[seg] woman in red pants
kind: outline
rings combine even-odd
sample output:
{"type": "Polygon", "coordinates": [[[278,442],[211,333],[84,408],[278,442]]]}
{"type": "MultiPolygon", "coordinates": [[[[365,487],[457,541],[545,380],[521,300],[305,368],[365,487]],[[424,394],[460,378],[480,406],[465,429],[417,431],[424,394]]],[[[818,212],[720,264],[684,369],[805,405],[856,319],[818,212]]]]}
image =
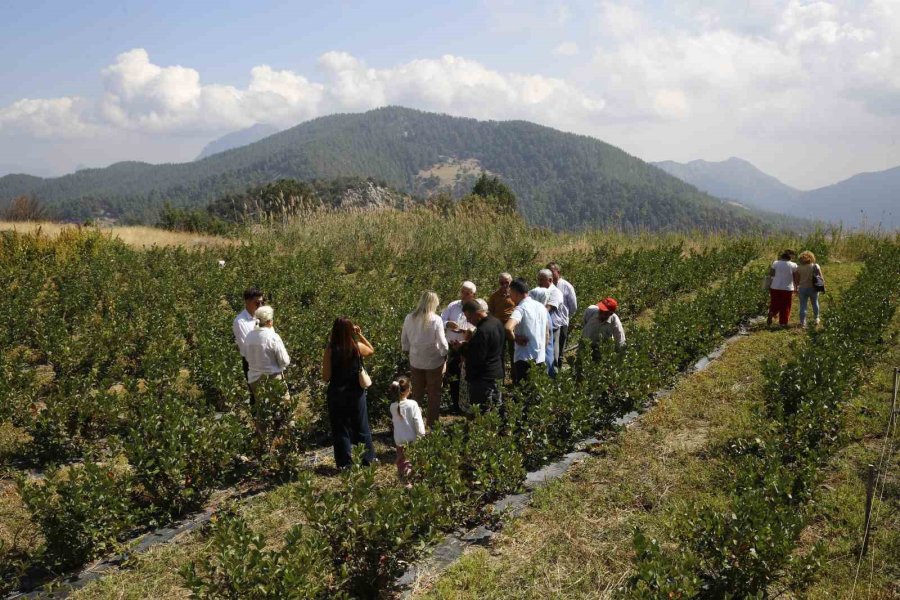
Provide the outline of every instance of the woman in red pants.
{"type": "Polygon", "coordinates": [[[787,326],[790,315],[793,294],[798,290],[799,276],[797,272],[798,265],[791,260],[794,254],[792,250],[785,250],[780,255],[778,260],[774,261],[768,273],[771,278],[770,293],[770,303],[767,321],[767,325],[771,326],[774,316],[778,315],[780,326],[787,326]]]}

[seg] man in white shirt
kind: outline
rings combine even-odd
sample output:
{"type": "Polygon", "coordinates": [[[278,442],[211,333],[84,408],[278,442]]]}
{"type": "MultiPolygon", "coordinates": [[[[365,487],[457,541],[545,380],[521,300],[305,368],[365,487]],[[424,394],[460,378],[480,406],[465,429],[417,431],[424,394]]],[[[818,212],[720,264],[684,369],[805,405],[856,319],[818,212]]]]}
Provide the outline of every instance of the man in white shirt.
{"type": "Polygon", "coordinates": [[[245,348],[245,341],[248,334],[255,329],[257,325],[257,321],[254,315],[256,310],[264,304],[264,296],[262,292],[256,288],[248,288],[243,293],[243,297],[245,305],[245,309],[238,314],[233,321],[232,327],[234,339],[242,359],[242,365],[245,378],[247,380],[249,367],[246,357],[245,348]]]}
{"type": "Polygon", "coordinates": [[[563,324],[567,319],[567,310],[561,290],[554,285],[552,271],[549,269],[541,269],[538,274],[538,286],[548,290],[548,298],[546,306],[550,317],[550,323],[553,339],[553,361],[554,365],[558,365],[560,356],[560,338],[561,328],[563,324]]]}
{"type": "Polygon", "coordinates": [[[614,340],[618,350],[625,346],[625,332],[620,319],[616,313],[618,304],[615,299],[608,297],[603,300],[585,312],[585,321],[583,331],[583,337],[591,342],[593,347],[593,353],[595,360],[599,357],[597,347],[601,340],[610,339],[614,340]]]}
{"type": "Polygon", "coordinates": [[[262,306],[256,310],[255,316],[260,325],[246,336],[244,343],[246,358],[249,364],[248,379],[251,390],[255,390],[257,384],[261,379],[271,377],[280,378],[283,371],[291,362],[285,346],[279,334],[275,332],[273,322],[274,312],[271,306],[262,306]]]}
{"type": "Polygon", "coordinates": [[[572,284],[565,279],[561,277],[561,269],[558,263],[552,262],[545,267],[551,271],[554,285],[560,290],[563,296],[563,306],[560,307],[560,326],[558,344],[554,347],[559,349],[558,354],[554,351],[557,356],[557,369],[561,368],[564,361],[564,353],[567,342],[569,328],[571,321],[575,316],[577,311],[577,299],[575,290],[572,284]]]}
{"type": "Polygon", "coordinates": [[[459,293],[459,299],[449,304],[442,313],[441,317],[446,331],[446,336],[450,349],[447,362],[446,375],[449,382],[451,399],[454,410],[459,412],[459,395],[461,364],[461,357],[460,348],[465,341],[467,331],[472,331],[476,328],[467,321],[463,309],[464,303],[475,299],[476,287],[472,281],[463,281],[459,293]]]}
{"type": "Polygon", "coordinates": [[[510,285],[510,296],[517,305],[510,318],[504,325],[508,338],[515,342],[513,369],[513,383],[517,384],[526,377],[532,364],[543,364],[545,360],[548,324],[548,312],[544,305],[528,297],[528,285],[522,278],[517,278],[510,285]]]}

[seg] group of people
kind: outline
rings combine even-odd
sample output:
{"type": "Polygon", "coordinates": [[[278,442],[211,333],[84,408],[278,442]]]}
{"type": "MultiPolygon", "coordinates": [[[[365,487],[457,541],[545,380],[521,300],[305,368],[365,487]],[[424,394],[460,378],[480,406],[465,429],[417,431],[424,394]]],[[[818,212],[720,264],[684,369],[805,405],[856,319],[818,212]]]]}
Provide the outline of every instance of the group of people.
{"type": "Polygon", "coordinates": [[[825,292],[825,279],[821,268],[816,261],[816,256],[810,251],[800,252],[797,263],[793,262],[795,253],[789,249],[783,251],[770,267],[765,284],[770,294],[770,301],[766,325],[771,326],[776,315],[780,326],[786,327],[790,318],[793,296],[797,294],[799,301],[799,320],[801,328],[807,326],[808,305],[812,306],[814,324],[819,325],[819,294],[825,292]]]}
{"type": "MultiPolygon", "coordinates": [[[[432,290],[423,292],[415,309],[405,317],[401,333],[401,348],[409,358],[410,374],[394,381],[390,387],[397,399],[390,406],[397,449],[397,468],[401,476],[408,475],[410,467],[403,449],[439,422],[442,391],[446,383],[454,410],[467,412],[472,404],[485,408],[500,405],[508,359],[513,386],[519,384],[533,368],[544,368],[552,378],[562,366],[570,325],[578,306],[574,286],[562,277],[559,264],[551,263],[537,273],[538,286],[530,290],[525,280],[504,272],[499,275],[498,286],[486,301],[477,297],[476,284],[467,280],[460,285],[459,296],[438,315],[440,300],[432,290]],[[424,420],[418,403],[427,401],[424,420]]],[[[336,466],[343,468],[351,465],[353,445],[364,445],[363,464],[376,460],[366,404],[366,389],[371,382],[362,362],[376,351],[357,325],[346,317],[335,318],[322,360],[322,378],[327,384],[327,407],[332,433],[336,466]]],[[[267,378],[280,378],[291,361],[281,337],[274,331],[274,312],[260,291],[252,287],[244,292],[245,309],[233,321],[233,331],[253,403],[259,382],[267,378]]],[[[626,341],[615,298],[607,298],[587,308],[583,320],[583,337],[591,343],[609,337],[621,348],[626,341]]]]}
{"type": "MultiPolygon", "coordinates": [[[[409,475],[410,467],[404,449],[439,421],[443,387],[447,385],[454,410],[467,413],[472,404],[485,408],[501,404],[503,383],[508,371],[515,387],[535,368],[544,368],[552,378],[562,368],[570,326],[578,307],[575,288],[561,276],[560,266],[553,261],[537,273],[538,286],[530,289],[525,279],[501,272],[497,287],[486,300],[478,298],[476,284],[466,280],[460,285],[459,296],[439,314],[440,298],[432,291],[423,292],[415,309],[405,317],[400,337],[401,347],[409,359],[410,375],[397,378],[390,387],[397,399],[390,406],[397,452],[397,468],[401,476],[409,475]],[[427,401],[424,420],[418,403],[427,401]]],[[[341,469],[351,464],[353,446],[364,445],[363,464],[375,461],[365,390],[371,384],[362,362],[376,351],[359,327],[345,316],[334,320],[322,359],[322,379],[328,384],[326,397],[336,465],[341,469]]],[[[233,321],[233,335],[240,354],[252,404],[261,381],[271,378],[281,379],[291,361],[284,343],[274,328],[274,312],[261,291],[252,287],[243,293],[245,308],[233,321]]],[[[811,304],[815,324],[819,323],[818,294],[824,291],[825,278],[813,252],[803,251],[795,264],[792,250],[784,250],[770,267],[765,286],[770,290],[769,326],[777,315],[780,325],[787,326],[794,293],[800,297],[800,326],[807,325],[807,304],[811,304]]],[[[625,346],[625,334],[615,298],[608,297],[584,310],[581,337],[594,347],[595,359],[599,342],[611,339],[619,349],[625,346]]]]}

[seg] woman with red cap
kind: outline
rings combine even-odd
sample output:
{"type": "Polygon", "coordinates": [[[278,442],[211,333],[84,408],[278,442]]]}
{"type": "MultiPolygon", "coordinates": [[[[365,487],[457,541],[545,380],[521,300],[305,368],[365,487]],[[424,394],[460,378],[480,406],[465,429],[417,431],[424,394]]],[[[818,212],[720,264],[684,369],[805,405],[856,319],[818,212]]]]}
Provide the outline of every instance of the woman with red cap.
{"type": "Polygon", "coordinates": [[[590,341],[593,345],[598,345],[603,340],[611,339],[615,341],[617,348],[621,349],[625,344],[625,333],[620,319],[616,312],[619,305],[614,298],[608,297],[595,305],[587,308],[584,316],[583,337],[590,341]]]}

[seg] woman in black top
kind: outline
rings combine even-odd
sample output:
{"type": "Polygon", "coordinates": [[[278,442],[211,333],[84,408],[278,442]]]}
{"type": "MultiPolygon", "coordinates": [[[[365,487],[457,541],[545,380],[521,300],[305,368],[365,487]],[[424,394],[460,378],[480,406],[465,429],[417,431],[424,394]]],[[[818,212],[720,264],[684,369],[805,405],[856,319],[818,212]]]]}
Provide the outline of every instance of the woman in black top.
{"type": "Polygon", "coordinates": [[[335,462],[338,468],[346,468],[352,463],[352,446],[362,443],[366,445],[363,462],[366,466],[375,460],[375,455],[367,413],[366,390],[361,387],[359,381],[359,374],[362,367],[362,358],[374,355],[374,349],[358,327],[348,317],[340,317],[334,321],[330,337],[324,353],[323,362],[323,379],[328,383],[327,404],[333,439],[335,462]]]}

